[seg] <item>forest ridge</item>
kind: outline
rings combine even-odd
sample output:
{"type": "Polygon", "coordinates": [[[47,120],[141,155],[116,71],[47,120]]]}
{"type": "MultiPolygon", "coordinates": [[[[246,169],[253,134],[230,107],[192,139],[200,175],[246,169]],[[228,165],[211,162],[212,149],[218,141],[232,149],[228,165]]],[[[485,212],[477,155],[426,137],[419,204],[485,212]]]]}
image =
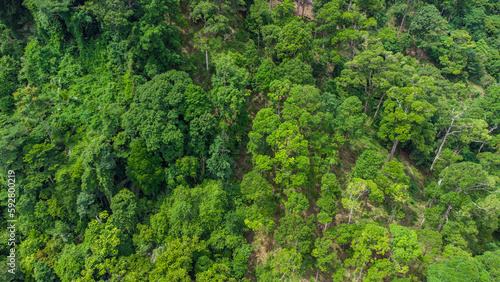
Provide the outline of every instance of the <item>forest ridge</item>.
{"type": "Polygon", "coordinates": [[[0,239],[0,281],[155,281],[159,282],[194,281],[500,281],[500,0],[233,0],[0,0],[0,239]]]}

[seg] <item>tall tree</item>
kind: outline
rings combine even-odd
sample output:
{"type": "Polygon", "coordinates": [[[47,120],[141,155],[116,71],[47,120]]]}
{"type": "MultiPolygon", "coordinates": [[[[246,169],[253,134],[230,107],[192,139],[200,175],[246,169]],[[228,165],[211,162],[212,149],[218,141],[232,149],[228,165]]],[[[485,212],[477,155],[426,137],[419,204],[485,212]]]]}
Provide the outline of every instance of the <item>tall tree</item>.
{"type": "Polygon", "coordinates": [[[439,39],[447,34],[447,24],[446,20],[442,17],[440,13],[434,5],[425,5],[418,10],[412,20],[409,28],[408,32],[416,37],[418,46],[422,48],[429,48],[438,46],[443,43],[439,39]]]}
{"type": "Polygon", "coordinates": [[[393,157],[399,142],[406,142],[411,140],[422,153],[430,151],[429,146],[425,144],[426,140],[433,139],[435,134],[435,130],[430,122],[430,118],[434,115],[435,109],[432,105],[425,100],[421,98],[421,88],[413,86],[400,87],[393,87],[386,92],[388,97],[384,104],[384,111],[385,115],[382,120],[378,135],[380,138],[387,138],[394,142],[390,153],[389,162],[393,157]]]}
{"type": "Polygon", "coordinates": [[[376,115],[381,104],[385,96],[386,91],[392,86],[400,85],[395,83],[402,78],[400,76],[411,75],[416,65],[414,60],[399,54],[392,54],[392,52],[385,50],[382,43],[380,42],[375,44],[370,44],[367,49],[353,58],[353,60],[345,64],[345,68],[338,80],[341,85],[345,87],[350,86],[357,90],[364,92],[364,100],[365,102],[364,113],[367,114],[372,98],[378,97],[379,101],[375,115],[376,115]]]}
{"type": "Polygon", "coordinates": [[[441,64],[445,66],[442,70],[442,72],[448,74],[459,75],[466,66],[467,64],[467,56],[466,54],[468,50],[474,48],[477,44],[473,41],[471,41],[471,37],[467,31],[459,30],[455,30],[451,32],[451,36],[447,38],[444,43],[449,50],[449,51],[439,57],[441,64]]]}
{"type": "MultiPolygon", "coordinates": [[[[491,205],[495,198],[487,198],[491,192],[496,190],[495,185],[495,178],[491,176],[478,164],[467,162],[459,162],[451,165],[441,172],[438,185],[431,185],[426,188],[426,192],[434,199],[437,209],[430,209],[426,210],[426,217],[432,218],[432,213],[438,212],[438,216],[435,221],[429,223],[440,232],[444,232],[443,236],[446,241],[452,241],[465,247],[470,243],[471,244],[484,236],[488,237],[487,232],[480,237],[476,236],[481,225],[487,223],[482,221],[485,220],[493,220],[487,214],[494,216],[500,211],[496,209],[492,209],[491,205]],[[487,216],[482,220],[480,218],[481,216],[487,216]]],[[[490,223],[495,225],[497,221],[494,220],[490,223]]]]}

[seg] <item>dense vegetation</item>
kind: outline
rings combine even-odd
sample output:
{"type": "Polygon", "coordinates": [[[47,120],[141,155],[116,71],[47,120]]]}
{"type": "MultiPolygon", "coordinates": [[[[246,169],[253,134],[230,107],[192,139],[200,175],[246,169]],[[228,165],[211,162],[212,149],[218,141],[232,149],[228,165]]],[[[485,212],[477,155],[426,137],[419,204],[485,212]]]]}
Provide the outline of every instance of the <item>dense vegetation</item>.
{"type": "Polygon", "coordinates": [[[1,211],[0,281],[426,281],[500,281],[500,51],[500,0],[319,0],[315,1],[217,0],[0,0],[0,199],[1,211]],[[8,273],[9,238],[7,172],[16,172],[16,274],[8,273]]]}

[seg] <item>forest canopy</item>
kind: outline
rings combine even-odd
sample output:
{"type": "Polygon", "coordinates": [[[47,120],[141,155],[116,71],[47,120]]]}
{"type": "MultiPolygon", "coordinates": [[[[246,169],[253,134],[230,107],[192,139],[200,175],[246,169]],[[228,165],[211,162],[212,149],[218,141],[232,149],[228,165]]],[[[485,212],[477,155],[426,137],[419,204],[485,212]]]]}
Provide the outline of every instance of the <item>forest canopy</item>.
{"type": "Polygon", "coordinates": [[[500,281],[500,1],[496,0],[234,0],[55,0],[0,0],[0,216],[2,224],[0,252],[0,281],[493,281],[500,281]]]}

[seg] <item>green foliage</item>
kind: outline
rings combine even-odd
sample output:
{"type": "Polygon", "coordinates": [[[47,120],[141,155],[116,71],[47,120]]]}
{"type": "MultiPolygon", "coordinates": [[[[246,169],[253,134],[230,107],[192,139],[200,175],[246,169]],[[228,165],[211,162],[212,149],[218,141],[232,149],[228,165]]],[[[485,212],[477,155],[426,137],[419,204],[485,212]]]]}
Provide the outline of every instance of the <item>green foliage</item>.
{"type": "Polygon", "coordinates": [[[429,266],[428,273],[429,277],[428,280],[431,281],[490,281],[490,276],[483,265],[475,260],[468,260],[463,257],[454,257],[441,263],[436,263],[429,266]]]}
{"type": "Polygon", "coordinates": [[[256,88],[262,92],[266,92],[270,90],[270,84],[275,80],[276,76],[276,67],[272,60],[267,59],[269,60],[264,60],[260,65],[257,70],[257,72],[254,76],[253,81],[253,87],[256,88]]]}
{"type": "Polygon", "coordinates": [[[262,175],[255,169],[244,175],[241,184],[241,192],[245,198],[254,202],[248,209],[245,220],[245,224],[252,230],[257,230],[263,227],[271,228],[274,224],[274,222],[270,216],[274,215],[277,204],[276,197],[273,193],[272,187],[262,175]]]}
{"type": "Polygon", "coordinates": [[[3,69],[0,73],[0,111],[3,113],[9,113],[13,112],[15,103],[13,95],[18,86],[17,74],[19,66],[17,62],[9,56],[3,56],[0,60],[0,69],[3,69]]]}
{"type": "MultiPolygon", "coordinates": [[[[351,257],[345,260],[345,267],[352,267],[352,274],[358,276],[362,276],[364,267],[366,267],[368,263],[375,263],[376,266],[378,261],[374,254],[383,255],[389,250],[389,238],[387,229],[374,223],[370,223],[365,226],[352,241],[352,245],[353,253],[351,257]]],[[[382,276],[385,277],[388,273],[382,276]]]]}
{"type": "Polygon", "coordinates": [[[303,272],[302,266],[303,258],[301,254],[294,249],[281,249],[280,252],[272,256],[268,256],[269,262],[264,265],[263,269],[259,269],[259,273],[257,275],[258,279],[269,280],[274,280],[282,278],[280,277],[285,277],[293,281],[298,279],[303,272]]]}
{"type": "Polygon", "coordinates": [[[491,252],[489,251],[480,256],[476,256],[474,259],[482,263],[483,264],[490,275],[490,279],[494,280],[498,280],[500,276],[500,267],[499,269],[500,261],[500,251],[498,250],[491,252]]]}
{"type": "Polygon", "coordinates": [[[480,227],[484,224],[489,225],[496,229],[498,224],[496,219],[484,216],[482,220],[478,218],[474,221],[470,220],[469,214],[485,215],[489,213],[495,217],[500,212],[496,209],[492,208],[498,198],[488,196],[489,191],[495,191],[495,178],[491,176],[478,164],[466,162],[456,163],[451,165],[440,174],[441,181],[439,192],[434,194],[433,198],[437,200],[437,204],[442,206],[440,212],[444,213],[444,217],[448,222],[439,221],[438,232],[443,228],[443,236],[446,242],[454,242],[463,248],[470,244],[474,244],[478,240],[489,240],[490,233],[480,227]],[[480,236],[476,237],[479,232],[478,229],[485,233],[480,236]]]}
{"type": "Polygon", "coordinates": [[[150,261],[148,257],[145,257],[139,254],[135,254],[133,255],[120,257],[118,262],[114,265],[110,265],[107,270],[110,274],[112,280],[115,279],[120,279],[129,282],[136,281],[140,280],[145,281],[149,275],[153,267],[153,265],[150,261]]]}
{"type": "Polygon", "coordinates": [[[158,242],[162,242],[168,236],[178,237],[183,236],[200,236],[209,234],[220,226],[223,220],[226,207],[227,197],[225,192],[222,188],[220,183],[213,180],[206,180],[205,182],[191,189],[184,186],[179,186],[174,189],[172,200],[163,204],[159,213],[156,214],[151,217],[151,226],[154,231],[157,232],[158,242]]]}
{"type": "Polygon", "coordinates": [[[154,194],[160,190],[163,177],[163,170],[161,166],[162,161],[161,158],[152,154],[147,150],[146,145],[143,139],[138,139],[131,143],[131,151],[127,160],[128,167],[127,165],[126,173],[137,187],[141,189],[145,195],[154,194]]]}
{"type": "Polygon", "coordinates": [[[131,48],[131,52],[137,60],[136,64],[138,69],[143,70],[144,74],[152,78],[156,75],[171,69],[181,61],[177,49],[180,45],[178,37],[179,32],[177,27],[169,24],[165,21],[164,16],[169,14],[178,12],[178,1],[174,0],[163,0],[159,1],[149,0],[142,2],[144,13],[140,20],[138,25],[131,29],[131,39],[136,45],[131,48]]]}
{"type": "MultiPolygon", "coordinates": [[[[500,69],[498,1],[331,0],[312,1],[312,15],[308,1],[143,0],[139,1],[1,0],[0,11],[0,221],[16,220],[16,275],[10,275],[6,259],[1,259],[0,281],[421,281],[495,281],[499,279],[498,260],[500,149],[499,125],[500,119],[500,69]],[[385,157],[392,143],[389,162],[385,157]]],[[[0,256],[7,258],[13,246],[0,246],[0,256]]],[[[9,243],[9,230],[0,231],[1,240],[9,243]]]]}
{"type": "Polygon", "coordinates": [[[346,188],[341,200],[343,207],[349,209],[349,215],[348,224],[351,223],[355,209],[359,205],[358,201],[361,197],[371,195],[371,198],[377,201],[381,201],[383,198],[383,194],[378,188],[376,184],[371,180],[364,180],[360,178],[353,178],[346,188]]]}
{"type": "Polygon", "coordinates": [[[274,183],[285,189],[298,189],[307,184],[307,175],[310,170],[311,159],[315,159],[316,170],[322,174],[328,166],[334,164],[336,153],[335,149],[338,141],[328,142],[331,137],[322,121],[326,118],[324,111],[324,105],[321,100],[318,89],[308,85],[291,87],[287,96],[289,85],[287,81],[274,81],[271,89],[276,92],[269,94],[276,101],[272,106],[277,109],[267,108],[260,110],[253,122],[253,130],[249,134],[250,141],[247,146],[255,164],[262,170],[268,172],[274,171],[274,183]],[[281,111],[280,101],[286,97],[286,100],[281,111]],[[316,133],[308,134],[314,132],[314,128],[320,129],[316,133]]]}
{"type": "Polygon", "coordinates": [[[321,211],[317,215],[319,223],[325,224],[325,230],[327,225],[332,222],[334,217],[338,210],[336,201],[341,191],[340,190],[335,174],[327,173],[322,176],[321,184],[321,189],[322,193],[316,204],[317,204],[321,211]]]}
{"type": "Polygon", "coordinates": [[[377,36],[381,39],[385,49],[396,53],[399,52],[403,53],[413,42],[413,38],[408,34],[401,35],[398,39],[397,32],[389,27],[384,27],[386,28],[381,29],[377,36]]]}
{"type": "Polygon", "coordinates": [[[331,271],[334,267],[336,262],[338,259],[336,255],[332,250],[333,245],[333,241],[327,238],[323,237],[324,238],[317,238],[315,242],[315,248],[312,252],[312,256],[316,257],[317,261],[316,263],[318,268],[323,272],[331,271]]]}
{"type": "Polygon", "coordinates": [[[382,120],[378,135],[381,138],[392,140],[397,146],[397,142],[406,142],[410,140],[421,152],[426,153],[431,150],[430,146],[426,144],[426,140],[432,139],[435,135],[435,131],[429,119],[433,116],[435,109],[430,103],[420,97],[421,89],[414,87],[393,87],[386,92],[388,97],[384,104],[384,111],[385,115],[382,120]]]}
{"type": "Polygon", "coordinates": [[[220,281],[218,282],[227,281],[237,281],[233,278],[231,278],[230,267],[225,264],[220,263],[214,263],[210,268],[203,272],[197,274],[197,281],[220,281]]]}
{"type": "Polygon", "coordinates": [[[287,193],[288,198],[286,202],[284,202],[285,208],[290,215],[291,213],[300,215],[301,214],[309,208],[309,203],[306,198],[302,193],[292,192],[288,192],[290,193],[287,193]]]}
{"type": "Polygon", "coordinates": [[[113,212],[109,219],[116,225],[119,226],[125,232],[132,234],[135,229],[138,220],[139,213],[137,205],[138,199],[133,193],[126,189],[122,189],[118,194],[116,194],[113,198],[110,206],[113,212]]]}
{"type": "Polygon", "coordinates": [[[156,76],[150,81],[138,88],[135,102],[130,106],[130,110],[124,114],[122,124],[129,134],[133,136],[140,136],[145,142],[149,151],[161,153],[164,160],[170,162],[182,156],[184,149],[184,135],[186,124],[182,119],[181,115],[185,112],[184,99],[184,93],[189,84],[192,82],[187,73],[176,71],[172,71],[156,76]]]}
{"type": "Polygon", "coordinates": [[[257,166],[261,169],[267,171],[271,170],[273,166],[278,167],[278,171],[274,180],[278,184],[282,183],[287,187],[297,187],[303,185],[306,179],[304,172],[307,168],[309,162],[307,146],[307,140],[304,140],[304,136],[299,133],[299,127],[295,121],[290,121],[281,124],[267,136],[266,140],[270,147],[275,148],[274,158],[267,155],[258,155],[254,158],[257,166]],[[297,156],[294,158],[289,158],[289,156],[297,156]]]}
{"type": "Polygon", "coordinates": [[[340,113],[338,117],[339,121],[339,128],[344,131],[347,136],[358,136],[362,133],[363,125],[366,119],[366,114],[363,113],[363,107],[361,101],[356,96],[352,96],[345,99],[339,107],[339,111],[340,113]]]}
{"type": "Polygon", "coordinates": [[[312,74],[312,67],[304,62],[302,55],[297,56],[299,57],[289,60],[284,60],[282,64],[281,63],[279,67],[278,72],[282,78],[288,80],[293,83],[300,84],[306,84],[313,85],[315,80],[312,74]]]}
{"type": "Polygon", "coordinates": [[[421,247],[423,255],[432,258],[441,254],[442,250],[442,237],[440,233],[436,231],[429,229],[419,229],[417,231],[418,241],[421,247]]]}
{"type": "Polygon", "coordinates": [[[422,253],[418,245],[417,234],[414,230],[410,230],[404,226],[400,226],[396,224],[391,224],[390,229],[391,233],[394,237],[392,241],[392,247],[393,253],[392,257],[397,261],[403,265],[405,269],[407,264],[415,260],[422,255],[422,253]]]}
{"type": "Polygon", "coordinates": [[[291,213],[286,215],[280,219],[280,226],[276,229],[275,234],[275,239],[282,248],[292,249],[298,253],[300,253],[302,257],[309,256],[313,248],[315,238],[313,233],[314,223],[310,218],[306,219],[296,214],[291,213]]]}
{"type": "Polygon", "coordinates": [[[80,277],[80,273],[84,268],[85,263],[85,259],[90,255],[88,247],[82,244],[78,245],[70,244],[64,245],[64,247],[59,258],[56,262],[54,266],[55,273],[59,276],[63,282],[75,280],[80,277]]]}
{"type": "Polygon", "coordinates": [[[367,114],[372,99],[378,97],[379,101],[375,115],[378,113],[378,109],[383,101],[386,91],[392,86],[399,85],[401,80],[404,81],[409,79],[415,68],[415,61],[410,58],[404,56],[399,53],[395,54],[384,49],[383,44],[380,42],[375,44],[370,44],[367,49],[353,58],[350,62],[346,63],[341,75],[337,80],[340,85],[348,88],[348,90],[354,90],[359,93],[364,92],[363,99],[365,102],[364,113],[367,114]]]}
{"type": "Polygon", "coordinates": [[[361,45],[368,35],[368,30],[377,24],[375,19],[367,16],[363,8],[367,8],[362,4],[368,4],[368,0],[364,3],[359,3],[362,5],[353,4],[353,2],[342,0],[336,0],[324,4],[318,13],[317,18],[319,25],[317,30],[323,33],[323,38],[321,42],[323,46],[333,44],[334,50],[332,53],[332,57],[338,56],[339,53],[351,58],[357,54],[357,47],[361,47],[361,45]]]}
{"type": "Polygon", "coordinates": [[[46,282],[51,281],[55,281],[56,277],[52,271],[47,265],[47,264],[41,261],[38,261],[35,266],[34,271],[34,276],[33,276],[36,281],[41,281],[46,282]]]}
{"type": "Polygon", "coordinates": [[[465,31],[457,30],[453,30],[449,38],[445,40],[444,44],[451,50],[439,58],[441,63],[441,64],[445,66],[442,70],[443,73],[452,74],[456,75],[460,74],[462,69],[467,66],[467,61],[466,52],[470,49],[475,47],[476,45],[474,41],[471,41],[470,35],[465,31]]]}
{"type": "Polygon", "coordinates": [[[155,266],[149,275],[149,280],[160,281],[191,281],[189,274],[192,268],[192,262],[196,254],[202,251],[206,248],[204,241],[200,241],[197,237],[190,238],[186,237],[178,238],[170,242],[153,254],[155,266]]]}
{"type": "Polygon", "coordinates": [[[263,0],[257,0],[251,5],[249,11],[251,12],[247,18],[247,24],[252,32],[257,33],[257,47],[260,51],[261,34],[261,30],[264,25],[271,23],[272,19],[271,17],[272,15],[271,11],[267,5],[267,1],[263,0]]]}
{"type": "Polygon", "coordinates": [[[476,106],[479,114],[478,118],[483,118],[487,122],[490,127],[500,123],[500,86],[496,85],[492,85],[486,89],[486,93],[483,97],[479,97],[475,100],[473,105],[473,109],[476,110],[476,106]]]}
{"type": "Polygon", "coordinates": [[[309,51],[312,46],[312,38],[311,31],[306,24],[302,21],[291,21],[282,28],[278,38],[278,42],[275,48],[278,58],[281,59],[287,58],[291,59],[295,57],[299,54],[304,54],[304,57],[308,57],[307,51],[309,51]]]}
{"type": "Polygon", "coordinates": [[[225,123],[222,128],[232,133],[231,136],[236,135],[237,140],[241,139],[242,128],[244,128],[245,117],[247,105],[247,100],[246,98],[249,94],[246,88],[249,83],[248,71],[236,65],[235,61],[231,55],[232,53],[221,55],[215,62],[216,68],[216,74],[212,76],[212,86],[213,88],[210,94],[214,106],[218,109],[218,113],[225,123]]]}
{"type": "Polygon", "coordinates": [[[219,135],[215,139],[213,144],[210,147],[210,151],[211,157],[207,161],[207,167],[210,172],[218,179],[222,180],[229,179],[232,173],[231,163],[232,161],[230,158],[228,153],[231,152],[227,148],[225,144],[228,141],[219,135]]]}
{"type": "Polygon", "coordinates": [[[103,138],[95,138],[88,146],[82,154],[82,160],[84,168],[82,176],[82,191],[91,194],[91,193],[102,192],[107,198],[109,202],[114,193],[114,169],[116,165],[116,157],[107,141],[103,138]]]}
{"type": "Polygon", "coordinates": [[[352,170],[352,176],[368,180],[374,180],[381,168],[384,163],[384,161],[380,155],[376,151],[372,150],[365,150],[359,157],[356,161],[355,167],[352,170]]]}
{"type": "Polygon", "coordinates": [[[116,257],[120,255],[126,255],[130,253],[130,247],[122,231],[115,226],[109,218],[107,211],[103,211],[96,219],[91,221],[85,232],[85,240],[83,244],[90,251],[91,255],[85,261],[85,268],[82,272],[82,276],[86,279],[91,279],[94,277],[99,277],[105,274],[107,265],[111,261],[116,260],[116,257]]]}
{"type": "Polygon", "coordinates": [[[441,43],[440,41],[441,37],[446,35],[447,29],[446,24],[446,20],[442,17],[440,13],[436,7],[432,5],[425,5],[419,9],[413,18],[410,25],[410,33],[415,35],[419,46],[426,48],[432,47],[437,45],[441,43]]]}
{"type": "Polygon", "coordinates": [[[272,15],[274,20],[279,26],[283,26],[291,21],[292,21],[294,13],[295,8],[293,3],[289,0],[286,0],[281,3],[277,3],[279,4],[272,10],[272,15]]]}
{"type": "Polygon", "coordinates": [[[401,204],[402,203],[406,203],[409,197],[407,190],[409,182],[409,177],[405,174],[403,165],[395,161],[391,161],[384,166],[377,176],[375,180],[374,180],[378,187],[383,193],[387,202],[388,198],[392,202],[401,204]]]}

